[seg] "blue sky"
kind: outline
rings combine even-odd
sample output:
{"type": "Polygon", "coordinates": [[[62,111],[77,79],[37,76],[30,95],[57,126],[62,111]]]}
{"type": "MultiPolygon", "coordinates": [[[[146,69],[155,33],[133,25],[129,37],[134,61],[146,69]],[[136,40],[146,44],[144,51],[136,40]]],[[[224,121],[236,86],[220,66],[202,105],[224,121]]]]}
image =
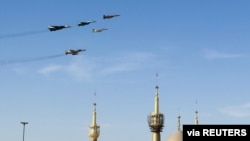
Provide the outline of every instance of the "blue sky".
{"type": "Polygon", "coordinates": [[[55,0],[51,1],[45,0],[37,2],[31,1],[1,0],[0,17],[1,22],[0,31],[0,78],[1,83],[0,104],[1,117],[0,140],[9,141],[22,140],[22,128],[21,121],[27,121],[25,140],[48,141],[67,141],[71,140],[80,141],[89,140],[87,133],[92,116],[93,102],[97,102],[97,124],[101,126],[100,141],[151,140],[151,134],[147,122],[147,115],[154,110],[154,102],[155,86],[159,84],[160,110],[165,116],[165,126],[161,135],[163,141],[177,129],[177,115],[181,115],[181,124],[194,124],[195,110],[199,110],[199,120],[201,124],[249,124],[250,110],[250,75],[249,24],[250,26],[249,8],[250,2],[246,0],[184,0],[134,1],[130,0],[124,1],[99,1],[83,0],[63,1],[55,0]],[[75,56],[63,55],[66,49],[77,49],[82,47],[87,51],[75,56]],[[50,32],[47,25],[63,25],[70,24],[71,28],[50,32]],[[78,27],[77,22],[94,20],[98,22],[82,27],[78,27]],[[120,14],[120,16],[109,20],[102,20],[103,14],[120,14]],[[106,28],[109,30],[99,33],[92,33],[92,28],[106,28]],[[159,74],[157,79],[155,73],[159,74]]]}

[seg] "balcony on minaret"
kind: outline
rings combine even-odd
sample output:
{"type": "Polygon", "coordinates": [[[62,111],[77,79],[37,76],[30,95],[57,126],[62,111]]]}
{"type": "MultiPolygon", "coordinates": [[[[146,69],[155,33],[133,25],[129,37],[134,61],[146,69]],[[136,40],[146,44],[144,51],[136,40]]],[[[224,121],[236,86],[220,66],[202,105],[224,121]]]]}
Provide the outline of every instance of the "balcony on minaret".
{"type": "Polygon", "coordinates": [[[150,113],[152,114],[148,115],[148,123],[150,127],[152,133],[153,132],[162,132],[162,130],[164,126],[164,115],[161,113],[150,113]]]}
{"type": "Polygon", "coordinates": [[[99,137],[100,131],[100,126],[94,125],[96,126],[89,126],[89,133],[88,134],[91,139],[97,139],[99,137]]]}

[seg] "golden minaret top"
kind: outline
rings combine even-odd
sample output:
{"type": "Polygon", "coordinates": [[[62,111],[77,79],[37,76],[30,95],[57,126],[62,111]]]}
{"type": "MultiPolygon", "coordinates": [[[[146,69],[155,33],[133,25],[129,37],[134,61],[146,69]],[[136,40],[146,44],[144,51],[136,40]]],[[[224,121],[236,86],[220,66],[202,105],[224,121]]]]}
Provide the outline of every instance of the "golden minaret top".
{"type": "Polygon", "coordinates": [[[94,107],[92,119],[92,123],[89,127],[88,135],[89,135],[91,141],[97,141],[98,138],[100,133],[100,126],[97,125],[96,120],[96,103],[92,104],[94,105],[94,107]]]}

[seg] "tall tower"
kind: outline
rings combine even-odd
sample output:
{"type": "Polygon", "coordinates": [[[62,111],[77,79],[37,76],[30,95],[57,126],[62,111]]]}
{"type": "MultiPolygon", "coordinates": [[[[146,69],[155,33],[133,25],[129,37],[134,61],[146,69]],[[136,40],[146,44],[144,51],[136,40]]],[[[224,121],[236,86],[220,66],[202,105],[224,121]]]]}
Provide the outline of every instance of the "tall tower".
{"type": "Polygon", "coordinates": [[[198,111],[196,109],[195,114],[195,125],[198,125],[199,124],[198,117],[198,111]]]}
{"type": "Polygon", "coordinates": [[[96,120],[96,103],[92,104],[94,105],[94,107],[92,119],[92,123],[89,127],[88,134],[91,141],[97,141],[98,138],[100,133],[100,126],[97,125],[96,120]]]}
{"type": "MultiPolygon", "coordinates": [[[[159,97],[158,91],[159,87],[157,86],[156,85],[156,90],[154,102],[154,112],[151,112],[148,116],[148,122],[150,129],[152,133],[152,141],[161,141],[160,132],[162,132],[162,130],[164,126],[164,116],[163,114],[159,112],[159,99],[158,95],[159,97]]],[[[156,76],[158,76],[157,74],[156,76]]]]}
{"type": "MultiPolygon", "coordinates": [[[[195,125],[198,125],[199,124],[198,117],[198,111],[196,107],[195,115],[195,125]]],[[[197,107],[197,99],[196,101],[196,105],[197,107]]]]}

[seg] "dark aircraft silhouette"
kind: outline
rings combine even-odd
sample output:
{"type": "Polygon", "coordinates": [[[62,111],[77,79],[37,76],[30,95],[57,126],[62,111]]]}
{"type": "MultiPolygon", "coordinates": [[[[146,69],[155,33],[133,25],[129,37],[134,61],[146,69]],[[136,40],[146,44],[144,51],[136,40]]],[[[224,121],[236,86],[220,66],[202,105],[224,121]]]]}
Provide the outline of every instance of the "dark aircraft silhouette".
{"type": "Polygon", "coordinates": [[[99,29],[92,29],[92,32],[101,32],[105,30],[109,30],[105,28],[101,28],[99,29]]]}
{"type": "Polygon", "coordinates": [[[53,25],[51,25],[47,28],[51,31],[53,31],[60,30],[66,28],[70,28],[72,26],[66,25],[61,25],[57,26],[53,25]]]}
{"type": "Polygon", "coordinates": [[[84,26],[89,24],[92,23],[97,22],[95,21],[86,21],[84,22],[80,22],[79,21],[78,26],[84,26]]]}
{"type": "Polygon", "coordinates": [[[103,15],[103,19],[110,19],[121,15],[115,14],[111,14],[113,15],[103,15]]]}
{"type": "Polygon", "coordinates": [[[86,51],[85,49],[76,49],[78,50],[68,49],[70,50],[65,50],[65,54],[68,55],[69,54],[74,55],[78,55],[79,52],[86,51]]]}

